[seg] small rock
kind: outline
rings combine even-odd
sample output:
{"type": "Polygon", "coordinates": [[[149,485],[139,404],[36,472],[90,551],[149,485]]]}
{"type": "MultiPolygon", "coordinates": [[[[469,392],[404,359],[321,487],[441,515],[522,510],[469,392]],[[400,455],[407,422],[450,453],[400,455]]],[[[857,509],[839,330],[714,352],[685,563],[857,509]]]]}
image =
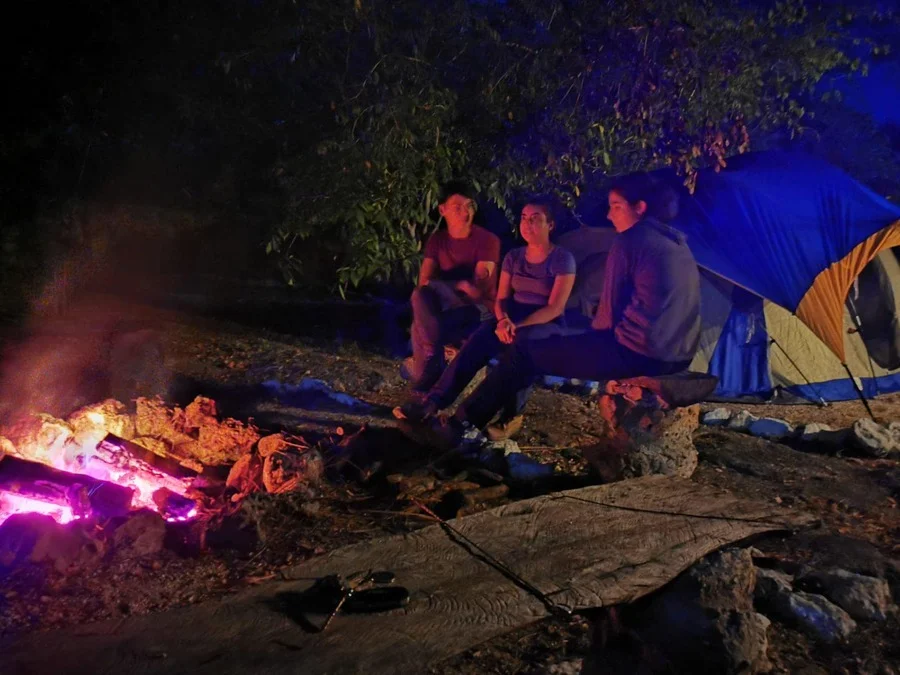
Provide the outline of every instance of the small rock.
{"type": "Polygon", "coordinates": [[[710,426],[723,426],[727,424],[732,417],[732,413],[726,408],[720,407],[712,410],[704,414],[702,418],[702,424],[710,426]]]}
{"type": "Polygon", "coordinates": [[[113,538],[114,546],[117,554],[125,553],[126,557],[143,557],[157,554],[163,549],[166,532],[165,520],[157,513],[149,510],[142,510],[136,512],[114,531],[113,538]]]}
{"type": "Polygon", "coordinates": [[[550,665],[544,671],[544,675],[580,675],[583,668],[583,659],[576,659],[574,660],[566,661],[550,665]]]}
{"type": "Polygon", "coordinates": [[[884,621],[892,604],[890,589],[885,580],[874,577],[857,574],[840,569],[825,571],[817,571],[807,575],[797,581],[798,587],[820,593],[839,606],[855,619],[884,621]]]}
{"type": "Polygon", "coordinates": [[[772,440],[776,440],[785,438],[793,434],[794,430],[793,426],[785,420],[774,418],[761,418],[749,424],[747,431],[751,434],[755,436],[772,440]]]}
{"type": "Polygon", "coordinates": [[[254,451],[241,456],[230,469],[226,482],[226,486],[236,489],[241,494],[247,494],[254,492],[263,488],[262,476],[263,472],[263,460],[254,451]]]}
{"type": "Polygon", "coordinates": [[[486,444],[486,447],[499,452],[502,451],[503,455],[506,456],[515,453],[520,453],[521,451],[516,441],[511,439],[504,439],[506,440],[491,442],[486,444]]]}
{"type": "Polygon", "coordinates": [[[277,433],[260,438],[257,444],[257,449],[258,453],[263,459],[275,453],[286,449],[289,447],[282,433],[277,433]]]}
{"type": "Polygon", "coordinates": [[[746,431],[752,423],[758,420],[758,418],[745,410],[743,410],[733,415],[726,425],[728,429],[739,431],[746,431]]]}
{"type": "Polygon", "coordinates": [[[779,612],[783,618],[788,619],[805,632],[828,642],[846,639],[856,627],[856,622],[842,609],[821,595],[799,592],[789,594],[784,600],[784,604],[779,603],[779,612]]]}
{"type": "Polygon", "coordinates": [[[775,570],[763,568],[757,568],[756,575],[756,583],[754,591],[754,599],[761,607],[770,607],[776,600],[779,595],[788,594],[792,592],[792,577],[785,573],[775,570]]]}
{"type": "Polygon", "coordinates": [[[898,446],[891,432],[869,418],[862,418],[853,423],[852,430],[852,444],[863,456],[881,458],[892,452],[896,451],[898,446]]]}
{"type": "Polygon", "coordinates": [[[301,487],[311,485],[317,485],[324,474],[324,460],[320,452],[314,449],[301,452],[291,448],[284,451],[277,452],[267,457],[264,462],[262,479],[267,491],[271,493],[291,492],[301,487]]]}
{"type": "Polygon", "coordinates": [[[799,437],[801,441],[809,443],[817,441],[819,436],[822,432],[829,432],[834,430],[829,425],[812,422],[814,423],[809,423],[802,427],[799,437]]]}

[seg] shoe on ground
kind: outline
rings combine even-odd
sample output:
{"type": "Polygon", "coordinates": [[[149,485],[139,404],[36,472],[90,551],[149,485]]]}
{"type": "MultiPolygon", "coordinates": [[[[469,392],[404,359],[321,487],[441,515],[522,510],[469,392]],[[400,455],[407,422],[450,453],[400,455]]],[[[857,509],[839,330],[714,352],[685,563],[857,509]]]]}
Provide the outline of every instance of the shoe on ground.
{"type": "Polygon", "coordinates": [[[524,415],[517,415],[508,420],[489,425],[485,430],[485,434],[488,439],[493,442],[498,442],[507,440],[518,434],[523,425],[524,415]]]}

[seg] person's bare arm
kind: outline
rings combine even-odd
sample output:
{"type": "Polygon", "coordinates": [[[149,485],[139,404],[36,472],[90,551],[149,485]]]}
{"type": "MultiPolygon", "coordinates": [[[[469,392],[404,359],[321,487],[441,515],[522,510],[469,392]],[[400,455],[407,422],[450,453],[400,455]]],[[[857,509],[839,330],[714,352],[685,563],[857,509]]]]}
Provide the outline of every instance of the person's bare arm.
{"type": "Polygon", "coordinates": [[[476,263],[473,280],[462,280],[456,283],[456,289],[462,292],[473,302],[491,305],[496,297],[496,276],[497,264],[492,261],[480,261],[476,263]]]}
{"type": "Polygon", "coordinates": [[[511,275],[507,272],[501,269],[496,301],[494,307],[494,313],[498,323],[495,332],[502,343],[509,344],[512,342],[514,335],[514,325],[508,314],[508,301],[511,296],[511,275]]]}
{"type": "Polygon", "coordinates": [[[438,263],[435,259],[426,257],[421,263],[418,279],[418,287],[426,286],[430,280],[436,276],[439,269],[438,263]]]}
{"type": "Polygon", "coordinates": [[[526,326],[543,324],[552,321],[563,314],[575,281],[576,274],[563,274],[555,277],[547,305],[539,308],[516,324],[516,328],[521,328],[526,326]]]}

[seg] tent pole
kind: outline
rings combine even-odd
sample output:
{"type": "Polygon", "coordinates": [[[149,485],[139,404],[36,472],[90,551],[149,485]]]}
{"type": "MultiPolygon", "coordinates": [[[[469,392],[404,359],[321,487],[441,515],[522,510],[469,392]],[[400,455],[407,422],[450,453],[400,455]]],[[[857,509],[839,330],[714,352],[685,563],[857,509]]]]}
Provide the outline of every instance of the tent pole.
{"type": "MultiPolygon", "coordinates": [[[[859,317],[852,298],[848,296],[847,300],[850,310],[850,315],[857,333],[860,335],[860,339],[862,339],[861,321],[859,317]]],[[[867,347],[866,348],[866,354],[873,380],[872,380],[876,390],[876,395],[878,392],[877,377],[874,368],[874,364],[867,347]]],[[[865,348],[865,342],[863,339],[864,346],[865,348]]]]}
{"type": "Polygon", "coordinates": [[[842,363],[842,365],[846,371],[849,378],[854,387],[858,396],[862,402],[868,414],[873,421],[877,423],[878,422],[871,409],[869,403],[860,387],[857,383],[846,363],[842,363]]]}
{"type": "Polygon", "coordinates": [[[774,338],[770,336],[770,344],[775,344],[779,349],[810,387],[816,394],[822,407],[827,407],[828,404],[821,395],[818,390],[805,375],[803,372],[790,356],[778,342],[774,338]]]}

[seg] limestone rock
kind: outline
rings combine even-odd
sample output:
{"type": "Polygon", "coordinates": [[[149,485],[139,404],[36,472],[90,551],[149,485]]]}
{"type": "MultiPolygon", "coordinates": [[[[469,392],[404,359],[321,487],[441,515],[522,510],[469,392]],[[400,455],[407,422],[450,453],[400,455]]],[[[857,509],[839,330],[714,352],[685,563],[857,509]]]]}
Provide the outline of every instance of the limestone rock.
{"type": "Polygon", "coordinates": [[[133,416],[126,413],[124,404],[114,399],[108,399],[100,403],[86,406],[76,411],[70,415],[67,421],[73,431],[75,441],[84,448],[94,447],[108,434],[112,434],[126,440],[133,440],[137,431],[133,416]]]}
{"type": "Polygon", "coordinates": [[[0,461],[2,461],[3,456],[8,454],[12,455],[16,454],[16,449],[12,442],[4,436],[0,436],[0,461]]]}
{"type": "Polygon", "coordinates": [[[169,446],[175,446],[194,440],[191,436],[186,433],[183,421],[183,412],[178,409],[171,410],[167,408],[161,399],[140,397],[136,401],[136,412],[135,419],[137,436],[142,437],[151,437],[167,441],[169,446]]]}
{"type": "Polygon", "coordinates": [[[727,408],[719,407],[705,413],[702,418],[702,424],[709,426],[723,426],[727,424],[732,417],[732,413],[727,408]]]}
{"type": "Polygon", "coordinates": [[[795,592],[783,597],[778,606],[778,611],[782,618],[786,619],[808,634],[828,642],[832,642],[845,639],[856,629],[856,622],[842,609],[823,596],[815,594],[800,592],[795,592]]]}
{"type": "Polygon", "coordinates": [[[299,451],[294,449],[289,449],[282,452],[275,453],[265,458],[262,477],[266,490],[271,493],[280,493],[293,491],[303,487],[318,484],[324,474],[324,460],[318,450],[299,451]]]}
{"type": "Polygon", "coordinates": [[[696,468],[698,459],[692,436],[699,423],[699,404],[671,409],[657,395],[642,389],[641,397],[627,389],[624,393],[606,394],[600,397],[598,404],[601,415],[606,423],[605,438],[598,444],[585,450],[585,457],[603,480],[609,482],[622,479],[657,474],[690,477],[696,468]]]}
{"type": "Polygon", "coordinates": [[[191,403],[186,406],[184,413],[185,430],[197,429],[210,424],[214,425],[218,423],[216,402],[214,400],[201,396],[197,396],[191,403]]]}
{"type": "Polygon", "coordinates": [[[263,473],[263,460],[257,453],[246,453],[240,457],[232,467],[226,481],[226,486],[236,489],[241,494],[248,494],[262,489],[263,485],[262,477],[263,473]]]}
{"type": "Polygon", "coordinates": [[[798,580],[798,587],[820,593],[843,609],[856,620],[885,620],[892,603],[890,588],[884,579],[854,573],[840,569],[824,571],[815,571],[798,580]]]}
{"type": "Polygon", "coordinates": [[[726,426],[729,429],[737,431],[746,431],[752,423],[759,419],[744,409],[731,417],[726,426]]]}
{"type": "Polygon", "coordinates": [[[677,672],[753,673],[767,671],[770,666],[766,655],[768,619],[753,610],[753,594],[756,572],[748,549],[728,549],[709,556],[695,565],[650,600],[641,614],[638,630],[644,638],[656,644],[672,661],[677,672]]]}
{"type": "Polygon", "coordinates": [[[129,558],[136,558],[158,554],[163,549],[166,531],[166,523],[158,513],[148,510],[141,510],[130,515],[126,521],[115,530],[113,537],[114,549],[117,555],[122,555],[129,558]]]}
{"type": "Polygon", "coordinates": [[[855,449],[865,456],[880,458],[896,451],[898,446],[891,432],[869,418],[863,418],[856,421],[852,426],[852,442],[855,449]]]}
{"type": "Polygon", "coordinates": [[[10,454],[26,459],[56,466],[62,466],[68,447],[74,445],[74,436],[72,428],[64,421],[45,414],[36,414],[21,418],[11,425],[4,428],[4,433],[12,444],[5,449],[13,449],[10,454]]]}
{"type": "Polygon", "coordinates": [[[757,573],[757,586],[754,594],[757,606],[768,615],[797,628],[808,634],[828,642],[845,639],[856,627],[855,621],[842,609],[823,596],[817,594],[793,591],[789,576],[773,570],[759,569],[757,573]]]}
{"type": "Polygon", "coordinates": [[[288,449],[289,445],[281,432],[260,438],[257,443],[257,451],[261,458],[265,458],[272,454],[288,449]]]}
{"type": "Polygon", "coordinates": [[[93,537],[93,525],[84,526],[76,521],[63,526],[48,516],[35,514],[14,514],[0,525],[0,568],[17,566],[26,562],[37,563],[48,563],[61,573],[73,567],[85,569],[93,569],[99,564],[106,549],[102,541],[93,537]]]}
{"type": "Polygon", "coordinates": [[[763,568],[758,568],[756,572],[756,583],[754,591],[754,596],[756,603],[763,607],[771,607],[777,600],[779,596],[789,594],[793,591],[792,584],[793,580],[791,576],[780,571],[763,568]]]}
{"type": "Polygon", "coordinates": [[[747,431],[751,434],[755,436],[772,440],[778,440],[786,438],[792,435],[794,431],[793,425],[784,420],[773,418],[761,418],[749,424],[747,431]]]}

